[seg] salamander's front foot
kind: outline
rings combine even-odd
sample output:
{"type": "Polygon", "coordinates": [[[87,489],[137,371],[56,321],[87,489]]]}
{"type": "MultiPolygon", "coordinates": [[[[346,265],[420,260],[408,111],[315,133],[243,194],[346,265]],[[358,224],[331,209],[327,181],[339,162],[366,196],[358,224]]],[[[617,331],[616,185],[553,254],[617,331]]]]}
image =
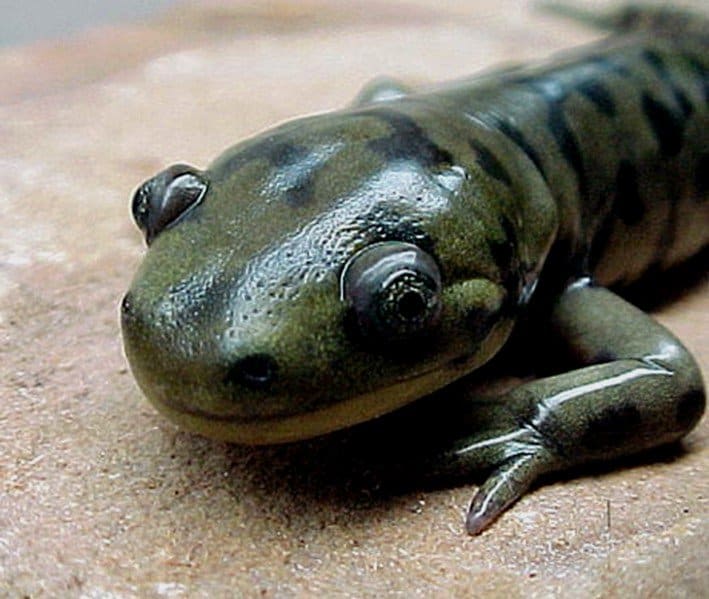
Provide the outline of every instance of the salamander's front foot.
{"type": "Polygon", "coordinates": [[[475,473],[488,473],[473,498],[466,517],[466,530],[473,535],[477,535],[487,528],[506,510],[526,493],[536,480],[545,473],[562,469],[566,466],[566,460],[558,453],[553,440],[537,429],[528,418],[530,411],[528,402],[506,402],[503,398],[463,400],[457,398],[453,402],[453,413],[458,413],[460,422],[465,421],[470,414],[481,424],[479,433],[466,437],[460,437],[456,443],[442,451],[432,453],[421,465],[426,475],[434,480],[466,477],[475,473]]]}
{"type": "Polygon", "coordinates": [[[570,360],[580,366],[561,374],[526,383],[493,400],[479,399],[462,384],[453,390],[454,401],[436,403],[447,406],[445,422],[429,422],[429,430],[448,430],[451,434],[420,465],[423,472],[436,478],[491,472],[474,497],[466,521],[468,533],[478,534],[527,491],[541,475],[586,463],[606,461],[677,441],[695,426],[705,409],[705,395],[701,374],[691,355],[674,336],[649,317],[609,291],[582,281],[572,285],[560,296],[551,313],[549,328],[570,360]]]}
{"type": "MultiPolygon", "coordinates": [[[[521,428],[504,436],[488,440],[497,448],[500,461],[475,494],[466,517],[466,531],[475,536],[484,530],[524,494],[539,476],[558,466],[558,458],[545,446],[544,441],[538,433],[528,428],[521,428]]],[[[475,452],[479,449],[474,446],[462,449],[463,453],[475,452]]],[[[486,443],[482,441],[478,445],[486,443]]]]}

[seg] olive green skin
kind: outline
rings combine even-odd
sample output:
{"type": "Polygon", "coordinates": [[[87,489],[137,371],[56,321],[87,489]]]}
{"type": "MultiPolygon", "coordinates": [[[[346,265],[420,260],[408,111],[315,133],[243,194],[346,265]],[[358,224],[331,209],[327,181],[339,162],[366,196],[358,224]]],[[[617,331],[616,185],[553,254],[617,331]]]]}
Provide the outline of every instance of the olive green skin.
{"type": "Polygon", "coordinates": [[[590,460],[606,459],[678,439],[696,425],[705,407],[704,390],[698,366],[678,340],[643,313],[600,286],[633,282],[650,270],[662,270],[699,252],[709,241],[709,202],[705,170],[709,168],[709,45],[700,28],[685,36],[672,35],[688,21],[659,12],[640,30],[541,66],[514,69],[416,94],[384,79],[365,89],[351,108],[287,123],[231,148],[199,175],[207,189],[197,204],[157,232],[123,302],[122,325],[126,355],[142,391],[162,412],[183,427],[216,438],[248,444],[278,443],[311,437],[377,417],[443,387],[482,366],[505,345],[517,321],[532,306],[548,320],[548,330],[578,369],[519,387],[492,404],[462,394],[463,408],[478,425],[435,453],[428,468],[436,473],[494,470],[473,501],[467,523],[470,533],[480,532],[542,473],[590,460]],[[342,291],[344,271],[358,253],[380,242],[403,242],[417,246],[435,259],[442,277],[440,321],[425,335],[405,344],[372,343],[360,335],[342,291]]]}
{"type": "MultiPolygon", "coordinates": [[[[459,149],[464,162],[429,169],[414,159],[393,163],[369,147],[391,133],[389,125],[374,116],[376,109],[361,109],[296,121],[228,151],[203,174],[210,186],[200,206],[176,226],[161,233],[151,245],[129,291],[130,316],[124,316],[125,348],[136,378],[150,399],[184,426],[212,436],[247,443],[283,442],[316,435],[380,415],[446,384],[481,365],[502,346],[510,332],[515,313],[508,311],[483,335],[465,324],[470,310],[499,311],[508,300],[503,284],[506,276],[491,253],[491,244],[505,244],[505,233],[498,223],[477,218],[505,194],[512,205],[514,191],[487,181],[465,146],[459,149]],[[349,334],[345,325],[348,307],[340,298],[340,275],[348,258],[373,242],[401,240],[435,248],[435,258],[444,270],[443,312],[439,328],[417,351],[404,354],[372,350],[349,334]],[[245,356],[269,354],[278,366],[278,378],[266,389],[251,389],[226,382],[231,366],[245,356]],[[260,155],[237,169],[239,157],[255,148],[266,155],[305,146],[308,153],[287,172],[260,155]],[[287,205],[294,178],[307,178],[314,172],[311,195],[303,205],[287,205]]],[[[538,240],[535,232],[555,230],[555,204],[540,195],[538,202],[529,192],[539,186],[537,173],[525,171],[520,159],[520,190],[530,196],[520,217],[541,222],[527,244],[533,269],[548,250],[550,233],[538,240]]],[[[431,106],[413,104],[414,120],[443,124],[435,126],[441,143],[454,148],[459,129],[431,106]]]]}

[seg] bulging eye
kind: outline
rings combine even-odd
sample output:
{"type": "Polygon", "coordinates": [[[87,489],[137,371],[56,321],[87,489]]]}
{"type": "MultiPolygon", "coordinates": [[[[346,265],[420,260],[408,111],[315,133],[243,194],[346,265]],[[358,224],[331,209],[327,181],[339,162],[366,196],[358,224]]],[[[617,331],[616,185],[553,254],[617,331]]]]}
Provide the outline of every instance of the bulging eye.
{"type": "Polygon", "coordinates": [[[145,237],[147,245],[150,245],[157,235],[167,228],[175,224],[189,210],[198,204],[202,199],[207,189],[207,183],[198,170],[186,165],[174,165],[158,174],[141,185],[133,196],[132,207],[133,218],[145,237]]]}
{"type": "Polygon", "coordinates": [[[432,330],[438,323],[441,311],[441,276],[437,265],[431,256],[413,244],[402,242],[382,242],[371,245],[354,255],[345,266],[341,279],[341,297],[353,309],[360,332],[366,338],[379,341],[402,341],[432,330]]]}

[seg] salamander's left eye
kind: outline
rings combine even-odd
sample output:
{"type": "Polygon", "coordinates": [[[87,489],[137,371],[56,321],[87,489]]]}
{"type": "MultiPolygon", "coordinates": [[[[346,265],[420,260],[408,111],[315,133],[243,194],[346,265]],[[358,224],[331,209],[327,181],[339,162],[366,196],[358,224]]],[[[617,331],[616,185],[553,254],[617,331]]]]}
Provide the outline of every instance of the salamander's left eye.
{"type": "Polygon", "coordinates": [[[433,329],[438,322],[441,310],[441,276],[437,264],[431,256],[413,244],[402,242],[380,242],[365,248],[352,257],[346,265],[341,276],[341,295],[354,311],[359,329],[363,336],[371,340],[396,342],[411,338],[433,329]]]}
{"type": "Polygon", "coordinates": [[[202,199],[207,189],[207,183],[201,174],[195,168],[185,165],[174,165],[158,174],[141,185],[133,196],[132,211],[135,222],[144,234],[148,245],[152,243],[155,237],[165,229],[174,224],[191,208],[198,204],[202,199]]]}

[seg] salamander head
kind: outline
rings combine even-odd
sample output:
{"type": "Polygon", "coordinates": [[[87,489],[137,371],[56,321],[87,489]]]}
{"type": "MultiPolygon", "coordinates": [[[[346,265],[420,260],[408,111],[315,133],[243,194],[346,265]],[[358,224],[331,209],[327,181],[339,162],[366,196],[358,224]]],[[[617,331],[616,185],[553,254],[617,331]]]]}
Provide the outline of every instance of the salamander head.
{"type": "Polygon", "coordinates": [[[122,304],[122,326],[126,355],[143,392],[158,408],[183,427],[212,437],[247,443],[271,443],[307,438],[376,417],[442,386],[483,363],[503,344],[512,323],[505,311],[509,294],[492,263],[487,236],[476,223],[458,213],[470,177],[449,161],[429,165],[409,156],[397,157],[381,150],[392,134],[391,123],[364,113],[313,117],[282,126],[230,150],[204,172],[185,166],[173,166],[141,186],[134,197],[133,214],[150,247],[122,304]]]}

